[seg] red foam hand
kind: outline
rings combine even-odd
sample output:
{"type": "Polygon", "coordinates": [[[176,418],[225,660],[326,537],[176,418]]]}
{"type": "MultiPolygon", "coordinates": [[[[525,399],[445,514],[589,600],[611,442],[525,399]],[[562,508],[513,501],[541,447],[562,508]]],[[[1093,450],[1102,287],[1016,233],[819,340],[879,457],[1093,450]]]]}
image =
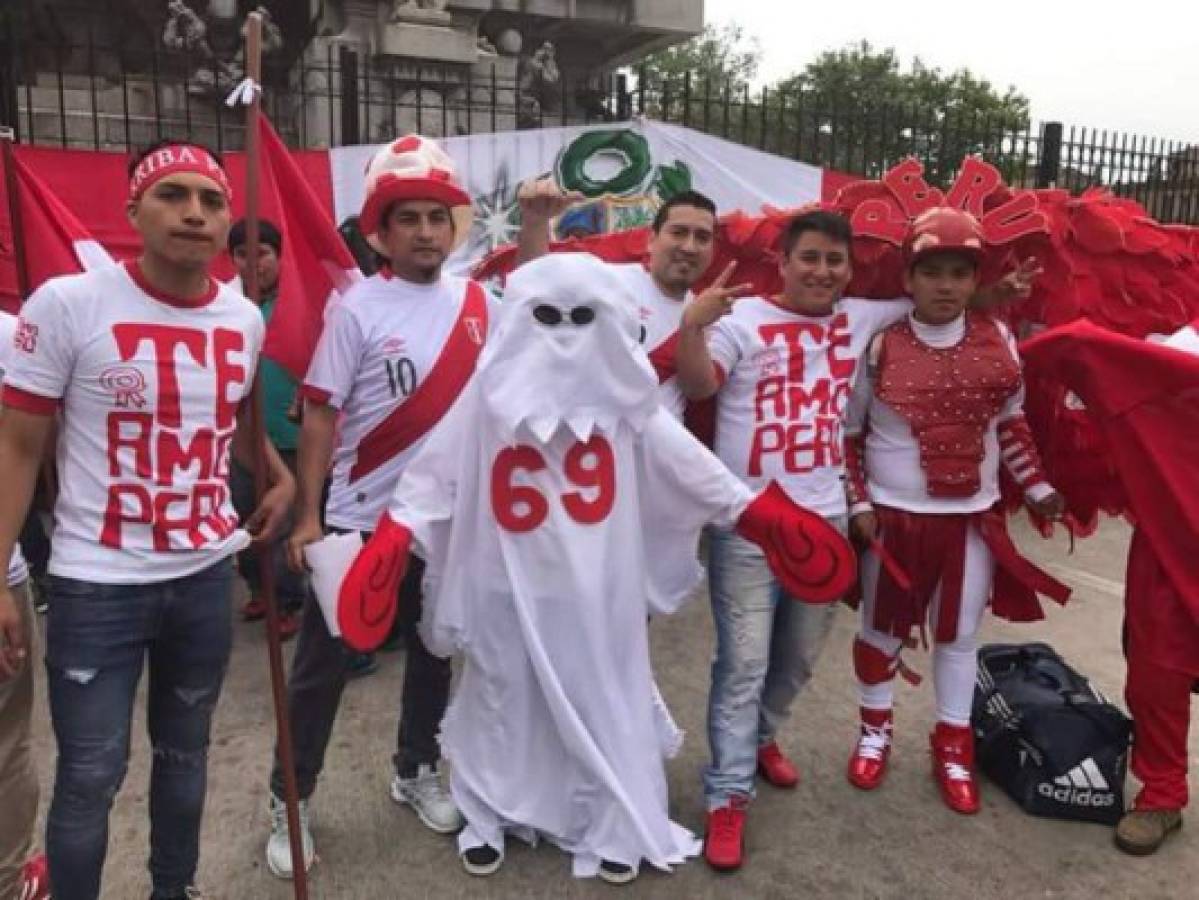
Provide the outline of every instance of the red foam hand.
{"type": "Polygon", "coordinates": [[[848,541],[821,516],[794,503],[777,483],[773,482],[749,504],[738,521],[736,529],[739,534],[763,548],[769,566],[788,594],[798,600],[814,604],[834,603],[849,590],[856,578],[856,557],[848,541]]]}
{"type": "Polygon", "coordinates": [[[352,564],[341,586],[338,601],[338,622],[343,640],[352,648],[361,652],[373,651],[385,640],[396,617],[399,587],[407,567],[412,534],[410,530],[384,513],[374,534],[352,564]]]}

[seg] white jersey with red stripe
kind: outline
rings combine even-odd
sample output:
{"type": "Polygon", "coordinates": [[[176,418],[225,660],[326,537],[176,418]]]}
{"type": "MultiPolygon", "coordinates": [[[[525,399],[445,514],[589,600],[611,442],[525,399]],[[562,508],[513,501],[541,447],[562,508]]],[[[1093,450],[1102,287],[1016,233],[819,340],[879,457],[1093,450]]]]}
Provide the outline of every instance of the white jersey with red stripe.
{"type": "MultiPolygon", "coordinates": [[[[638,302],[640,322],[645,330],[643,346],[651,356],[674,338],[680,325],[684,306],[693,296],[689,290],[684,299],[680,300],[664,294],[641,262],[612,264],[611,267],[638,302]]],[[[661,383],[660,396],[662,404],[678,420],[682,421],[685,405],[685,399],[677,383],[677,377],[673,375],[661,383]]]]}
{"type": "Polygon", "coordinates": [[[726,377],[717,395],[716,455],[751,488],[760,489],[775,479],[795,502],[830,518],[846,515],[842,427],[859,362],[873,333],[902,318],[912,306],[909,300],[840,299],[828,315],[810,316],[797,313],[768,298],[749,297],[736,301],[731,312],[712,326],[708,338],[710,356],[726,377]]]}
{"type": "MultiPolygon", "coordinates": [[[[14,338],[17,328],[17,320],[15,316],[4,312],[0,312],[0,379],[3,379],[15,351],[14,344],[14,338]]],[[[13,552],[7,568],[7,583],[11,586],[19,583],[28,577],[28,569],[19,544],[14,544],[13,552]]]]}
{"type": "MultiPolygon", "coordinates": [[[[384,271],[354,285],[327,313],[324,328],[304,382],[303,393],[307,399],[330,404],[340,411],[325,519],[329,527],[372,532],[405,467],[424,443],[422,436],[397,453],[379,451],[377,439],[388,417],[420,388],[445,351],[448,338],[464,307],[469,279],[444,274],[432,284],[415,284],[384,271]]],[[[490,313],[484,322],[464,322],[472,339],[481,346],[494,319],[494,297],[486,297],[490,313]]],[[[447,398],[447,411],[454,398],[447,398]]]]}
{"type": "Polygon", "coordinates": [[[189,300],[163,295],[145,282],[135,262],[49,280],[23,306],[14,341],[15,352],[5,378],[4,405],[50,416],[62,405],[57,454],[60,490],[56,505],[50,574],[101,583],[155,583],[198,572],[246,545],[247,535],[239,530],[228,487],[229,457],[239,404],[248,395],[264,334],[262,315],[251,302],[213,279],[205,297],[189,300]]]}

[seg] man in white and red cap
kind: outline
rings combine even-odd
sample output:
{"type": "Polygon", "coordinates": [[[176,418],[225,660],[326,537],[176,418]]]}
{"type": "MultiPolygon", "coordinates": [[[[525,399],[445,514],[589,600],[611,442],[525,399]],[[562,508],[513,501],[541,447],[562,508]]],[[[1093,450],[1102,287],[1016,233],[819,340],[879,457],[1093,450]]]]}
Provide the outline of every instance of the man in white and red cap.
{"type": "Polygon", "coordinates": [[[1024,492],[1026,503],[1050,519],[1061,514],[1063,501],[1046,481],[1022,408],[1022,375],[1014,342],[1004,325],[967,307],[976,291],[984,238],[977,219],[962,210],[938,206],[915,218],[905,242],[905,285],[914,300],[910,314],[872,339],[850,406],[847,430],[848,485],[854,534],[867,548],[861,561],[861,627],[852,652],[862,708],[860,737],[848,765],[849,782],[866,791],[880,786],[891,750],[893,681],[902,646],[928,623],[933,639],[933,673],[938,719],[931,737],[932,771],[946,805],[968,815],[980,809],[970,718],[976,670],[976,631],[988,602],[996,614],[1019,622],[1041,618],[1038,591],[1064,603],[1069,591],[1020,557],[1006,531],[999,491],[1000,467],[1005,467],[1024,492]]]}
{"type": "MultiPolygon", "coordinates": [[[[329,532],[373,533],[402,472],[471,377],[490,327],[493,301],[478,282],[442,273],[443,261],[468,235],[473,221],[470,197],[458,182],[451,159],[434,141],[410,134],[383,147],[369,163],[359,225],[371,247],[387,261],[381,271],[356,285],[328,310],[323,331],[300,392],[305,403],[298,449],[298,506],[289,551],[293,567],[302,568],[304,548],[329,532]],[[328,476],[329,484],[322,517],[323,486],[328,476]]],[[[389,796],[397,803],[410,804],[426,826],[439,833],[453,833],[461,826],[461,816],[439,781],[437,733],[448,701],[451,673],[450,661],[432,656],[414,629],[421,615],[422,564],[414,558],[400,590],[401,624],[407,647],[401,711],[389,796]]],[[[353,654],[330,630],[311,597],[290,672],[288,688],[306,867],[315,853],[308,825],[308,804],[317,784],[353,654]]],[[[277,757],[271,779],[272,830],[265,853],[270,871],[280,877],[292,877],[281,770],[277,757]]]]}
{"type": "MultiPolygon", "coordinates": [[[[239,421],[257,363],[265,326],[252,303],[208,274],[210,261],[223,250],[230,223],[230,187],[217,155],[198,145],[164,141],[131,163],[127,215],[143,241],[141,255],[124,263],[49,280],[23,305],[5,378],[0,433],[0,465],[7,487],[0,495],[0,559],[9,559],[27,510],[46,441],[58,417],[57,462],[60,480],[51,563],[46,656],[49,700],[59,754],[47,826],[47,848],[55,897],[95,899],[100,893],[112,801],[126,775],[134,701],[143,669],[149,664],[148,730],[153,752],[149,791],[152,896],[159,899],[192,897],[204,800],[210,727],[231,648],[232,556],[250,541],[232,506],[228,484],[230,450],[247,467],[256,453],[239,421]]],[[[282,522],[292,501],[293,479],[269,443],[256,451],[266,454],[272,488],[244,527],[266,539],[282,522]]],[[[0,582],[0,626],[18,663],[27,652],[8,624],[12,595],[0,582]]]]}

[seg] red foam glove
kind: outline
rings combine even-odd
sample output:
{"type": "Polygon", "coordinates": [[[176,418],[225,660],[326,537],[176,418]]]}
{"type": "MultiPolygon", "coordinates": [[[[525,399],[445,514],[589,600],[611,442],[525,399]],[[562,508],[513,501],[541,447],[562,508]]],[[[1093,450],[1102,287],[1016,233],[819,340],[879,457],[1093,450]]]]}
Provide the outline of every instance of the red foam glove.
{"type": "Polygon", "coordinates": [[[770,568],[790,596],[807,603],[822,604],[834,602],[848,592],[856,578],[856,555],[844,536],[821,516],[794,503],[777,482],[773,482],[746,507],[735,527],[740,535],[762,547],[770,568]]]}
{"type": "Polygon", "coordinates": [[[340,588],[337,615],[342,638],[350,647],[360,652],[369,652],[381,645],[388,635],[397,613],[399,587],[407,568],[412,532],[383,513],[375,532],[353,562],[340,588]]]}

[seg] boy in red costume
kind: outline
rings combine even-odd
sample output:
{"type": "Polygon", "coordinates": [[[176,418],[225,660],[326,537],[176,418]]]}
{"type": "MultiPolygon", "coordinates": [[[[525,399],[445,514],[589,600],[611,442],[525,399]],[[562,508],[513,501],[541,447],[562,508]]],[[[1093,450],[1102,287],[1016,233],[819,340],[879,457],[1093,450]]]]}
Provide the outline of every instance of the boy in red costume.
{"type": "Polygon", "coordinates": [[[852,652],[861,701],[861,732],[847,769],[850,783],[867,791],[882,784],[891,744],[893,680],[901,648],[927,621],[932,633],[938,722],[930,737],[934,775],[947,806],[968,815],[980,809],[969,717],[976,671],[976,629],[989,600],[998,615],[1018,621],[1040,618],[1037,590],[1063,602],[1069,591],[1020,557],[1008,536],[998,504],[1000,465],[1012,475],[1032,507],[1049,518],[1061,514],[1062,499],[1046,482],[1023,414],[1021,369],[1012,338],[1003,325],[966,307],[977,286],[983,236],[978,221],[965,211],[940,206],[914,220],[905,244],[905,286],[915,302],[911,315],[881,332],[869,345],[866,374],[858,380],[849,412],[846,465],[853,534],[870,549],[862,555],[862,626],[852,652]]]}

